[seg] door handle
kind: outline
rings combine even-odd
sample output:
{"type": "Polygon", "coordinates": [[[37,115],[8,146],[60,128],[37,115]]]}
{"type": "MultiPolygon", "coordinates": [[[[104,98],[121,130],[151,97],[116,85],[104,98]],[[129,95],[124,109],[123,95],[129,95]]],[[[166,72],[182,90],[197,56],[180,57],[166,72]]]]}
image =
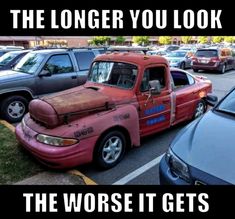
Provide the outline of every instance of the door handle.
{"type": "Polygon", "coordinates": [[[77,79],[77,76],[71,76],[72,79],[77,79]]]}

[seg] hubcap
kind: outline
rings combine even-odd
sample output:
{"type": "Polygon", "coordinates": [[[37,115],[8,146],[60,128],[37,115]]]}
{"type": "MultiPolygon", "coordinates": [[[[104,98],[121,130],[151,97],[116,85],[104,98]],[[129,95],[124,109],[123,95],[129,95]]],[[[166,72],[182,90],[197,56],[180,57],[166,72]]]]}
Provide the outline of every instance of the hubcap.
{"type": "Polygon", "coordinates": [[[225,70],[225,65],[223,65],[222,71],[224,74],[225,70]]]}
{"type": "Polygon", "coordinates": [[[195,116],[196,118],[202,115],[203,115],[204,111],[204,104],[200,102],[197,107],[196,110],[195,116]]]}
{"type": "Polygon", "coordinates": [[[103,160],[107,163],[112,163],[116,161],[119,157],[121,155],[123,144],[122,145],[122,141],[118,136],[114,136],[110,138],[105,142],[102,152],[102,156],[103,160]]]}
{"type": "Polygon", "coordinates": [[[15,101],[11,103],[8,106],[7,111],[10,117],[11,116],[13,118],[20,118],[22,115],[23,117],[23,115],[25,111],[25,105],[20,101],[15,101]]]}

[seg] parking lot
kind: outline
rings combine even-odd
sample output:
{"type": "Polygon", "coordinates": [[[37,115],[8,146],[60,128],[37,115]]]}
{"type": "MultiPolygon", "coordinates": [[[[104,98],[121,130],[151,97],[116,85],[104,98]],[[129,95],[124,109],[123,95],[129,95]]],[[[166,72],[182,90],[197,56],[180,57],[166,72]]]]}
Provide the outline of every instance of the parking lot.
{"type": "MultiPolygon", "coordinates": [[[[109,170],[105,171],[101,171],[96,168],[92,164],[76,168],[81,171],[86,175],[95,181],[99,184],[117,184],[122,185],[127,184],[132,185],[136,184],[143,185],[154,185],[159,184],[158,169],[159,162],[162,154],[164,154],[168,147],[171,141],[175,136],[186,124],[185,123],[170,129],[146,138],[142,140],[141,147],[133,149],[127,152],[123,160],[115,167],[109,170]]],[[[187,70],[193,74],[205,76],[212,81],[213,85],[213,93],[217,95],[220,98],[224,96],[235,84],[235,71],[229,71],[224,74],[220,74],[215,72],[203,72],[195,73],[191,70],[187,70]]]]}

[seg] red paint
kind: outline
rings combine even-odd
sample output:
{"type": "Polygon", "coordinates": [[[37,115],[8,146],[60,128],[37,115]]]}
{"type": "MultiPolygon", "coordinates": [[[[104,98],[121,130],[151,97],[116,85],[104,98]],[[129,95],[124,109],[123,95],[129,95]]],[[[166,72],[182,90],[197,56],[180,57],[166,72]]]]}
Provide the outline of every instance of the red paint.
{"type": "Polygon", "coordinates": [[[179,122],[192,118],[195,108],[203,93],[211,92],[211,83],[203,78],[195,78],[196,83],[186,88],[173,91],[170,82],[170,71],[167,60],[161,57],[127,53],[114,53],[98,56],[94,61],[109,61],[129,63],[138,66],[138,71],[137,80],[133,89],[123,89],[102,84],[88,82],[83,86],[64,91],[51,96],[45,97],[40,100],[34,100],[30,103],[29,110],[31,112],[24,117],[25,124],[24,128],[20,123],[16,128],[16,135],[18,139],[24,146],[28,150],[42,162],[47,165],[54,168],[65,168],[91,162],[93,159],[94,149],[99,138],[103,133],[112,128],[124,128],[129,135],[131,146],[140,146],[140,137],[148,135],[163,130],[179,122]],[[164,69],[165,73],[164,75],[165,85],[159,95],[152,96],[147,102],[149,91],[145,91],[141,92],[140,88],[145,70],[151,68],[159,68],[164,69]],[[80,142],[72,146],[62,147],[51,146],[38,142],[36,139],[37,134],[42,134],[66,138],[78,138],[80,142]]]}

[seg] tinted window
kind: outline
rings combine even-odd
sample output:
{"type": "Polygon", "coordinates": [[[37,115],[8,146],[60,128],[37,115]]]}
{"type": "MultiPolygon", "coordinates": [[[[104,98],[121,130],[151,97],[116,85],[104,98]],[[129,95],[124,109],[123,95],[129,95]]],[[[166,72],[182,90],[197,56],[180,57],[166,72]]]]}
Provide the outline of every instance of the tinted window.
{"type": "Polygon", "coordinates": [[[149,68],[145,69],[144,75],[142,81],[140,89],[143,92],[149,90],[149,82],[153,80],[159,80],[161,87],[164,88],[165,86],[165,68],[163,67],[152,67],[154,68],[149,68]]]}
{"type": "Polygon", "coordinates": [[[55,55],[51,56],[49,60],[47,62],[45,66],[45,68],[49,70],[52,74],[64,73],[73,72],[73,67],[70,59],[68,55],[66,54],[62,55],[55,55]]]}
{"type": "Polygon", "coordinates": [[[88,52],[84,51],[85,52],[76,52],[75,55],[78,65],[80,70],[88,70],[90,67],[90,65],[95,57],[94,53],[93,52],[89,52],[88,50],[88,52]]]}
{"type": "Polygon", "coordinates": [[[178,71],[171,71],[171,75],[173,80],[173,84],[175,89],[183,87],[189,85],[194,84],[194,80],[191,76],[186,74],[186,73],[178,71]]]}
{"type": "Polygon", "coordinates": [[[216,50],[198,50],[195,55],[198,57],[214,57],[218,56],[218,51],[216,50]]]}

